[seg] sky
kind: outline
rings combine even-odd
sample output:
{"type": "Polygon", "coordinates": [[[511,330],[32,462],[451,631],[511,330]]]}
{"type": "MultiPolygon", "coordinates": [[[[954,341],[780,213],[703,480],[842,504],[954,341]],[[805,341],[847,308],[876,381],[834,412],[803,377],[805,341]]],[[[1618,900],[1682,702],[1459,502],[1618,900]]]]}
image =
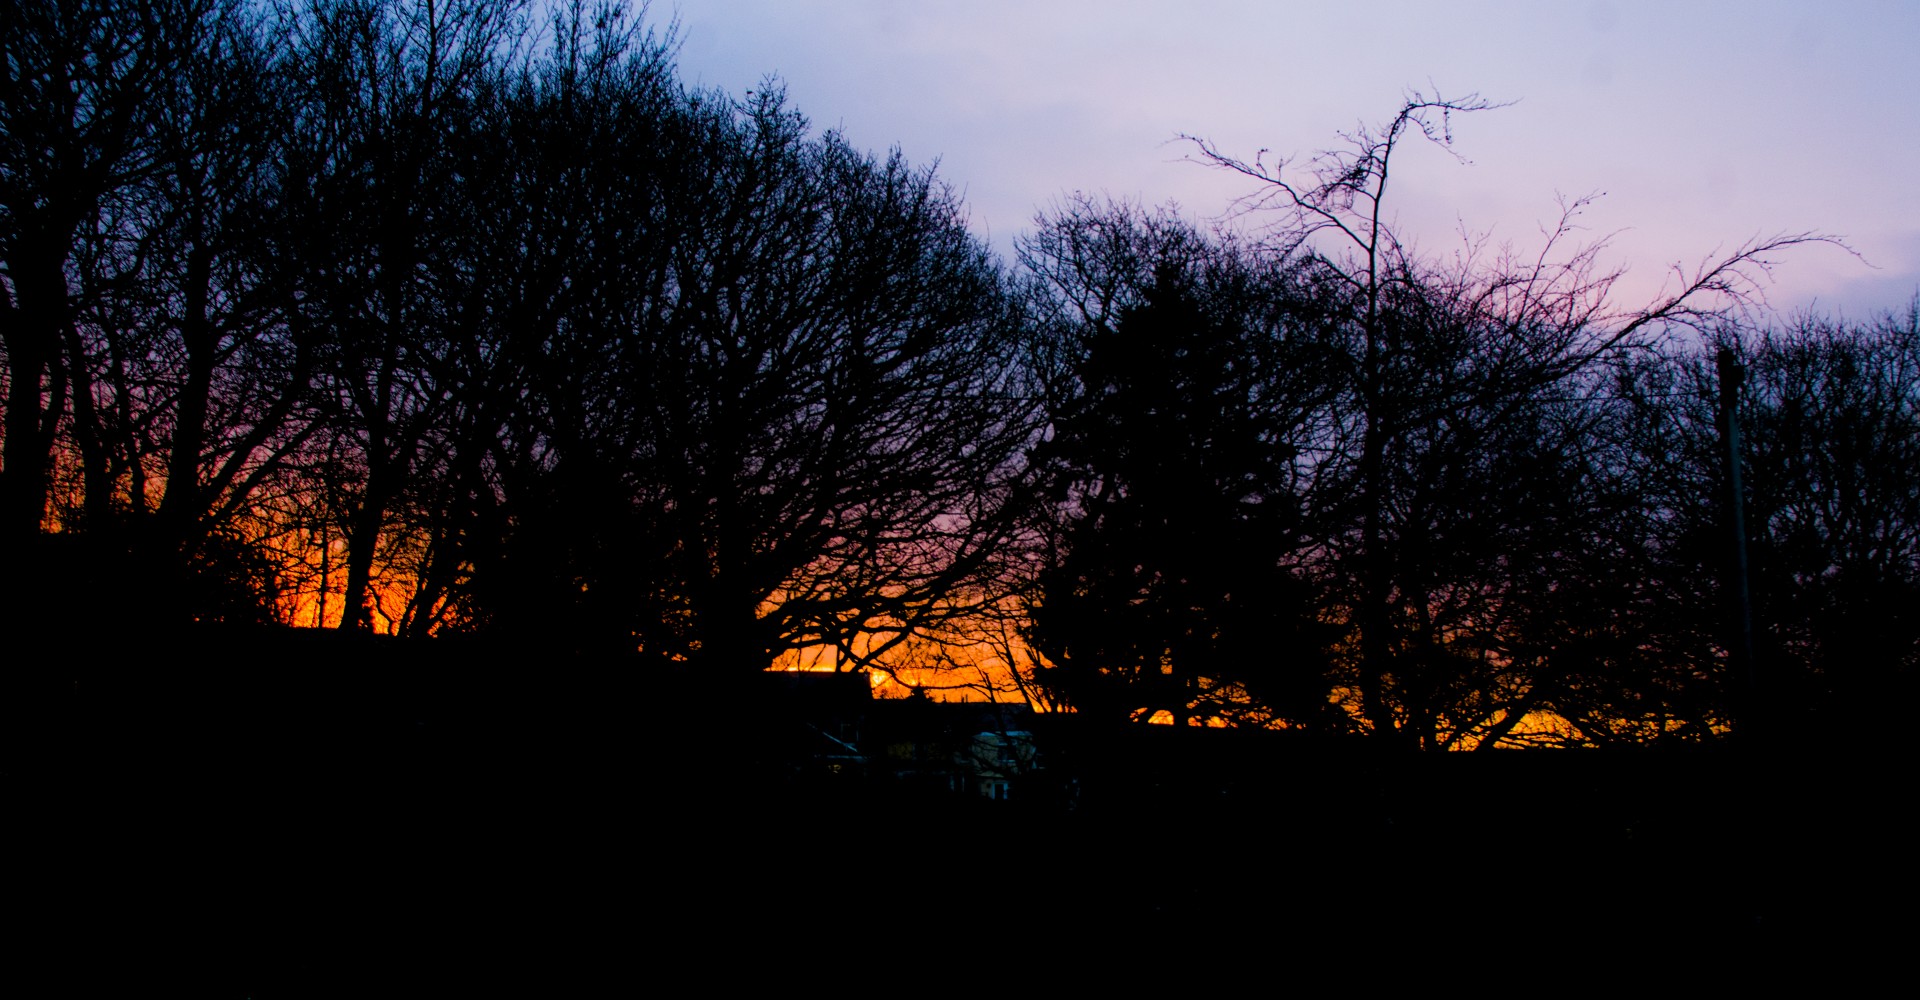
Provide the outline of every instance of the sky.
{"type": "Polygon", "coordinates": [[[1656,297],[1674,265],[1691,266],[1757,237],[1810,231],[1841,236],[1859,256],[1828,246],[1803,247],[1783,257],[1765,294],[1783,316],[1811,309],[1861,319],[1906,308],[1920,290],[1920,194],[1911,186],[1920,154],[1920,2],[1634,2],[1251,2],[1247,0],[655,0],[646,17],[659,28],[677,17],[678,67],[686,84],[740,94],[775,77],[817,129],[837,128],[856,146],[930,164],[965,197],[972,229],[1006,257],[1037,214],[1075,190],[1156,205],[1172,201],[1195,220],[1219,219],[1252,182],[1196,162],[1181,133],[1205,137],[1229,154],[1305,156],[1340,144],[1340,132],[1390,119],[1410,90],[1515,103],[1454,121],[1455,142],[1467,165],[1427,147],[1399,156],[1388,212],[1425,252],[1450,253],[1464,231],[1535,252],[1563,197],[1599,196],[1580,219],[1583,240],[1608,240],[1604,261],[1629,270],[1616,292],[1623,307],[1656,297]]]}

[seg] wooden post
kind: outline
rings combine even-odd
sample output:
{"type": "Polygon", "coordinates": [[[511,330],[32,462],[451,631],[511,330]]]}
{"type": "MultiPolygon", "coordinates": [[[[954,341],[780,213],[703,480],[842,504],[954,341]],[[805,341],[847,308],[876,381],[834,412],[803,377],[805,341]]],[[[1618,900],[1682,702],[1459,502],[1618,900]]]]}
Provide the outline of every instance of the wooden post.
{"type": "Polygon", "coordinates": [[[1727,528],[1731,545],[1725,586],[1728,594],[1731,632],[1729,652],[1741,725],[1749,739],[1764,726],[1755,660],[1746,527],[1744,523],[1744,502],[1742,450],[1737,405],[1746,372],[1731,347],[1721,347],[1717,355],[1720,430],[1724,447],[1727,528]]]}

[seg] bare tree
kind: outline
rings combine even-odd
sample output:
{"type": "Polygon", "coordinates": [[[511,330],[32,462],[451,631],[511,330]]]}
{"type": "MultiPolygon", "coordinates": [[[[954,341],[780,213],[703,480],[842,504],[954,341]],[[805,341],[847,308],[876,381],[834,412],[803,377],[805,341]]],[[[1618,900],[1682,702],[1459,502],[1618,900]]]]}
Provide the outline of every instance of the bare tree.
{"type": "Polygon", "coordinates": [[[9,419],[41,427],[38,445],[25,429],[9,438],[5,492],[18,506],[15,528],[32,530],[50,513],[66,535],[86,538],[130,585],[151,589],[139,605],[216,616],[266,616],[272,571],[245,553],[256,500],[303,429],[304,357],[281,319],[283,270],[274,265],[278,183],[273,170],[285,131],[283,81],[261,8],[234,1],[151,5],[28,5],[9,20],[9,90],[8,245],[10,377],[9,419]]]}
{"type": "Polygon", "coordinates": [[[1439,542],[1462,529],[1498,537],[1525,532],[1525,519],[1503,521],[1490,510],[1450,530],[1447,521],[1490,498],[1436,488],[1525,436],[1554,397],[1579,392],[1580,378],[1604,357],[1648,343],[1671,326],[1704,326],[1730,307],[1759,299],[1761,279],[1781,251],[1832,239],[1807,232],[1756,240],[1683,272],[1653,301],[1637,308],[1619,308],[1612,293],[1620,272],[1601,265],[1605,241],[1574,246],[1575,220],[1585,200],[1568,203],[1536,254],[1524,256],[1474,240],[1451,262],[1424,257],[1393,231],[1388,205],[1396,151],[1415,138],[1454,152],[1453,119],[1500,106],[1473,95],[1455,100],[1413,93],[1386,125],[1356,129],[1345,148],[1320,154],[1299,170],[1285,160],[1237,159],[1192,136],[1200,159],[1258,182],[1236,209],[1269,222],[1265,235],[1276,252],[1295,254],[1322,302],[1333,304],[1348,336],[1340,427],[1323,478],[1343,484],[1324,509],[1328,562],[1349,629],[1353,710],[1376,735],[1421,747],[1446,747],[1525,714],[1530,679],[1462,679],[1505,660],[1480,637],[1460,642],[1490,620],[1508,575],[1496,543],[1480,557],[1493,579],[1471,586],[1439,542]],[[1469,593],[1475,608],[1436,614],[1469,593]]]}
{"type": "Polygon", "coordinates": [[[674,296],[673,257],[702,224],[701,203],[682,188],[702,176],[711,145],[702,145],[700,106],[688,100],[671,72],[672,33],[660,38],[632,21],[577,5],[556,15],[549,44],[530,64],[514,69],[485,129],[491,158],[472,170],[484,208],[475,213],[477,331],[445,359],[461,389],[452,401],[451,474],[439,484],[442,505],[430,524],[432,567],[461,571],[462,628],[566,642],[602,655],[633,654],[635,623],[660,619],[676,601],[658,568],[667,551],[647,502],[658,476],[648,424],[637,414],[650,403],[659,325],[674,296]]]}
{"type": "Polygon", "coordinates": [[[319,360],[322,410],[328,430],[351,457],[355,489],[331,491],[338,505],[330,512],[347,544],[343,629],[371,630],[377,610],[397,624],[408,614],[402,607],[376,608],[377,561],[418,558],[400,507],[414,485],[440,475],[452,391],[443,360],[474,336],[472,218],[476,177],[462,157],[478,144],[479,108],[494,97],[501,47],[517,36],[519,3],[444,4],[320,3],[295,18],[291,71],[307,82],[295,124],[304,146],[293,155],[307,174],[288,211],[303,240],[290,262],[300,270],[301,298],[293,323],[314,328],[325,346],[319,360]]]}
{"type": "MultiPolygon", "coordinates": [[[[1665,728],[1693,732],[1726,726],[1735,709],[1764,709],[1787,737],[1813,746],[1841,736],[1876,738],[1876,726],[1861,726],[1860,704],[1897,704],[1912,696],[1920,652],[1920,634],[1910,610],[1920,583],[1920,493],[1908,473],[1920,444],[1920,338],[1911,312],[1858,324],[1808,316],[1760,331],[1726,328],[1708,345],[1674,345],[1620,366],[1620,448],[1642,493],[1644,595],[1631,606],[1638,647],[1657,651],[1660,662],[1643,665],[1643,706],[1661,712],[1665,728]],[[1739,706],[1718,667],[1731,644],[1729,599],[1722,581],[1728,556],[1715,354],[1721,345],[1735,351],[1748,375],[1740,404],[1752,604],[1762,704],[1739,706]]],[[[1625,736],[1649,722],[1615,712],[1625,736]]]]}
{"type": "Polygon", "coordinates": [[[560,629],[575,646],[732,673],[763,668],[790,649],[833,646],[844,670],[891,664],[896,651],[985,600],[1024,485],[1021,456],[1040,407],[1025,374],[1025,321],[1001,271],[963,226],[957,197],[929,170],[854,150],[833,133],[816,137],[774,88],[741,99],[678,88],[656,42],[593,31],[561,37],[503,104],[495,141],[513,152],[512,181],[483,225],[481,337],[453,354],[461,385],[448,402],[455,425],[452,504],[474,511],[453,553],[471,571],[472,627],[543,636],[560,629]]]}
{"type": "Polygon", "coordinates": [[[678,210],[688,213],[672,253],[670,279],[643,344],[647,395],[632,410],[646,450],[640,494],[662,544],[660,592],[683,604],[641,631],[650,652],[727,671],[760,668],[785,649],[824,644],[838,647],[848,668],[876,662],[889,648],[953,613],[1015,526],[1010,516],[1021,486],[1020,452],[1033,434],[1038,406],[1021,366],[1023,324],[997,268],[961,223],[957,199],[929,170],[911,168],[897,153],[876,161],[831,134],[813,140],[776,91],[763,91],[741,106],[708,96],[701,140],[708,151],[681,164],[678,210]]]}
{"type": "MultiPolygon", "coordinates": [[[[46,512],[53,453],[72,399],[89,396],[72,355],[82,279],[83,234],[153,168],[152,136],[161,103],[157,98],[184,59],[205,4],[15,2],[0,12],[0,46],[6,55],[0,93],[0,291],[4,291],[5,405],[4,469],[0,469],[0,532],[18,542],[37,535],[46,512]]],[[[93,468],[104,468],[104,460],[95,455],[93,468]]]]}

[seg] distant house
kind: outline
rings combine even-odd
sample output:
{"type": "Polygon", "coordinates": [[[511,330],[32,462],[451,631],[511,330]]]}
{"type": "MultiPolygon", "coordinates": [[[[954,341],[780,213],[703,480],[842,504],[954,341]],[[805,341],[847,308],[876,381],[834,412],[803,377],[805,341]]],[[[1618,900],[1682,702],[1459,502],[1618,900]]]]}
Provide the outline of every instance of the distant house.
{"type": "Polygon", "coordinates": [[[862,675],[815,672],[767,672],[756,679],[739,734],[756,748],[753,756],[776,772],[797,776],[857,776],[883,783],[902,793],[937,796],[961,795],[994,801],[1020,800],[1031,795],[1043,762],[1030,724],[1033,714],[1028,706],[977,702],[939,703],[927,699],[873,700],[869,681],[862,675]]]}
{"type": "Polygon", "coordinates": [[[913,699],[874,702],[868,745],[876,774],[883,773],[899,784],[929,792],[957,793],[998,801],[1019,798],[1042,764],[1028,721],[1032,713],[1026,706],[975,702],[942,703],[913,699]]]}
{"type": "Polygon", "coordinates": [[[954,788],[1000,802],[1013,798],[1015,791],[1038,767],[1038,757],[1033,735],[1030,731],[1017,729],[986,729],[974,733],[955,755],[954,788]]]}

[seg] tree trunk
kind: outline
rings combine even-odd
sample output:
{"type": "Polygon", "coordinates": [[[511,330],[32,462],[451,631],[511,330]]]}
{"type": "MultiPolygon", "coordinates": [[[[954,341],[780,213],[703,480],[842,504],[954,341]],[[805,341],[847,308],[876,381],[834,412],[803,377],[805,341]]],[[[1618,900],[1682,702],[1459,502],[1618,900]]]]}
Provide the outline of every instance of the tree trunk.
{"type": "Polygon", "coordinates": [[[20,254],[31,262],[11,270],[17,298],[4,336],[10,365],[3,463],[0,472],[0,537],[22,544],[39,534],[45,515],[54,440],[60,416],[66,408],[67,376],[60,362],[61,331],[69,321],[66,283],[61,263],[32,260],[32,254],[20,254]]]}
{"type": "Polygon", "coordinates": [[[343,613],[339,628],[345,631],[371,632],[373,628],[373,613],[371,585],[371,567],[380,532],[382,505],[373,498],[373,478],[370,474],[368,493],[361,506],[350,519],[347,532],[348,576],[343,601],[343,613]]]}
{"type": "Polygon", "coordinates": [[[168,463],[168,477],[159,513],[168,542],[186,548],[195,543],[195,527],[202,508],[200,475],[218,339],[206,315],[209,296],[211,253],[203,246],[196,246],[188,255],[185,310],[182,319],[182,337],[187,357],[187,380],[176,409],[176,422],[168,463]]]}

